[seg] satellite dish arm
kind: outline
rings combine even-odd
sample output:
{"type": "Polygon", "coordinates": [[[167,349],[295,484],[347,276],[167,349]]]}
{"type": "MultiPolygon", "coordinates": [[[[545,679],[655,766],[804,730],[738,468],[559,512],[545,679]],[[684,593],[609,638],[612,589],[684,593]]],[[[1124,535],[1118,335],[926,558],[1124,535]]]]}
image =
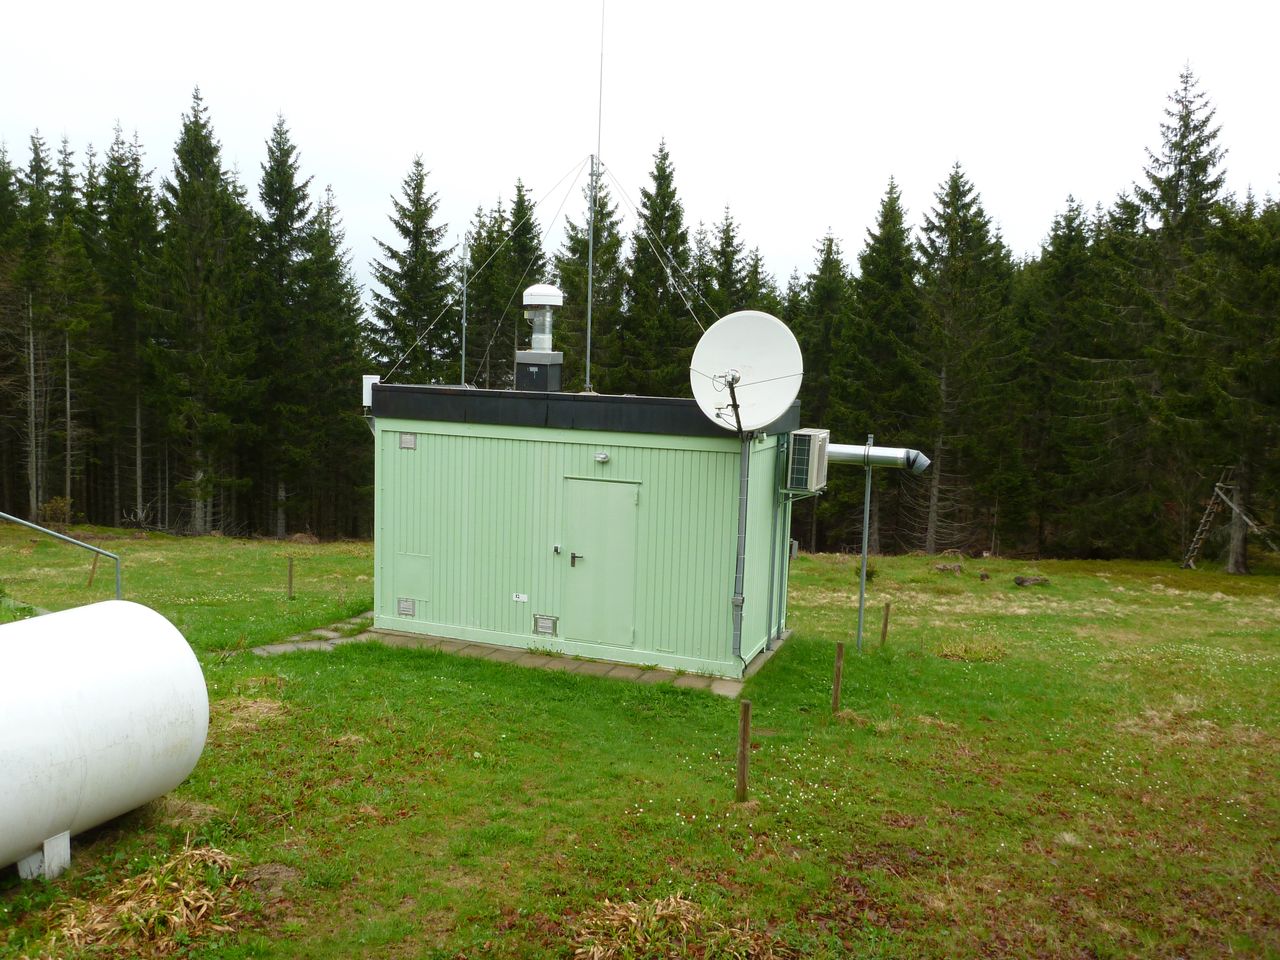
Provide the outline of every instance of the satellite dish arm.
{"type": "Polygon", "coordinates": [[[731,371],[725,375],[725,379],[730,395],[730,403],[735,419],[736,431],[740,440],[743,436],[743,432],[740,411],[736,393],[736,385],[739,378],[736,371],[731,371]]]}
{"type": "Polygon", "coordinates": [[[827,450],[828,462],[845,462],[861,464],[867,466],[881,466],[907,469],[916,474],[923,473],[930,465],[930,459],[919,451],[912,449],[861,445],[829,444],[827,450]]]}

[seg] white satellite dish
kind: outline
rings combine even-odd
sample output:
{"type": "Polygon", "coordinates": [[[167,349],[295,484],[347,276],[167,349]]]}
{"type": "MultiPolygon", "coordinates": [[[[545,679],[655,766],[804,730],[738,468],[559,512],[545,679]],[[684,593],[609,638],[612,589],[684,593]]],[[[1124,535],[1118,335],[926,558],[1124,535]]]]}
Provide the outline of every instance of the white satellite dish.
{"type": "Polygon", "coordinates": [[[799,391],[803,374],[803,361],[799,345],[789,328],[778,319],[762,311],[746,310],[726,315],[706,330],[696,347],[690,364],[690,380],[695,401],[710,420],[727,430],[748,432],[760,429],[779,419],[793,403],[799,391]],[[738,408],[735,415],[732,401],[736,398],[738,408]]]}

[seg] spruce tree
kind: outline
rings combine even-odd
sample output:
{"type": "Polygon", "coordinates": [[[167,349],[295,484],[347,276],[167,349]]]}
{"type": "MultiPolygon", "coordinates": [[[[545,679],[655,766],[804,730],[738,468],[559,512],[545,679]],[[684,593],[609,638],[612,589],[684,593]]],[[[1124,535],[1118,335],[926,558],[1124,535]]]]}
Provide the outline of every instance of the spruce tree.
{"type": "Polygon", "coordinates": [[[301,309],[306,232],[311,219],[310,178],[300,179],[298,155],[283,118],[278,116],[269,139],[258,193],[263,212],[258,221],[255,266],[255,297],[258,328],[257,377],[263,396],[260,452],[256,458],[262,512],[272,514],[271,524],[261,523],[281,538],[287,533],[289,496],[310,473],[310,424],[303,423],[311,401],[306,389],[312,376],[310,350],[317,332],[312,326],[314,319],[301,309]]]}
{"type": "Polygon", "coordinates": [[[22,390],[25,350],[24,298],[20,294],[17,280],[20,206],[18,176],[5,148],[0,143],[0,510],[16,514],[25,511],[18,503],[21,478],[19,466],[22,456],[20,439],[25,421],[22,390]]]}
{"type": "Polygon", "coordinates": [[[1011,270],[1008,254],[981,205],[980,198],[958,164],[935,195],[936,206],[926,215],[918,250],[922,266],[922,296],[924,323],[921,364],[929,372],[931,390],[922,400],[930,440],[925,449],[932,461],[927,499],[915,509],[921,544],[928,554],[952,547],[971,547],[993,543],[996,525],[1019,519],[1026,492],[1014,427],[997,396],[1011,378],[1019,347],[1007,311],[1011,270]]]}
{"type": "Polygon", "coordinates": [[[251,310],[252,220],[244,202],[244,188],[225,170],[207,110],[197,88],[177,142],[171,176],[162,184],[160,204],[164,232],[159,265],[161,314],[158,335],[164,354],[159,366],[170,402],[169,441],[179,450],[178,488],[189,504],[188,527],[195,533],[236,530],[240,525],[236,499],[247,487],[246,465],[240,461],[243,444],[254,429],[256,386],[251,380],[256,345],[251,310]]]}
{"type": "Polygon", "coordinates": [[[747,264],[744,259],[744,247],[739,235],[738,227],[727,204],[723,217],[716,229],[715,241],[711,252],[712,270],[712,291],[708,299],[716,318],[746,307],[747,264]]]}
{"type": "MultiPolygon", "coordinates": [[[[851,442],[859,442],[870,432],[885,446],[923,447],[927,439],[920,416],[921,399],[929,389],[930,379],[920,362],[923,349],[923,309],[919,287],[919,266],[897,183],[890,179],[873,228],[869,228],[852,284],[853,310],[846,337],[837,344],[835,360],[839,380],[849,386],[835,398],[838,419],[850,432],[851,442]]],[[[882,530],[888,538],[900,539],[901,488],[918,488],[921,479],[896,471],[878,471],[874,477],[872,547],[880,543],[882,530]]]]}
{"type": "Polygon", "coordinates": [[[496,274],[502,280],[507,292],[503,316],[493,345],[496,356],[504,359],[507,369],[503,384],[514,385],[515,355],[517,350],[528,348],[531,331],[530,323],[524,319],[523,292],[529,286],[546,281],[548,264],[541,240],[541,229],[536,218],[536,207],[521,180],[517,178],[510,214],[510,233],[508,241],[495,260],[496,274]]]}
{"type": "Polygon", "coordinates": [[[746,257],[745,261],[741,299],[743,309],[757,309],[775,316],[782,314],[782,300],[773,277],[768,271],[758,248],[753,248],[746,257]]]}
{"type": "Polygon", "coordinates": [[[147,497],[146,451],[149,444],[154,462],[160,455],[170,404],[161,387],[164,351],[159,345],[156,304],[159,293],[159,229],[157,204],[139,141],[127,142],[118,126],[105,158],[97,194],[101,212],[101,236],[97,258],[107,313],[106,349],[113,361],[115,385],[111,398],[94,411],[98,422],[98,443],[94,460],[101,465],[101,489],[111,490],[96,509],[116,524],[126,512],[134,524],[160,526],[164,521],[161,511],[165,498],[161,482],[151,480],[152,497],[147,497]]]}
{"type": "MultiPolygon", "coordinates": [[[[829,233],[819,243],[816,263],[805,284],[804,305],[794,327],[805,361],[805,371],[800,396],[804,423],[829,429],[835,437],[848,436],[845,423],[837,417],[833,401],[849,388],[849,384],[840,379],[840,369],[836,362],[838,344],[847,338],[847,327],[851,320],[850,286],[847,268],[838,242],[829,233]]],[[[817,511],[818,530],[811,527],[812,546],[842,548],[848,545],[852,528],[849,521],[852,484],[851,472],[829,477],[828,493],[810,506],[817,511]]]]}
{"type": "Polygon", "coordinates": [[[362,373],[367,372],[367,361],[361,349],[362,308],[359,288],[352,274],[342,226],[332,191],[327,188],[315,213],[303,230],[299,275],[299,313],[307,319],[308,336],[302,345],[304,365],[299,366],[297,388],[307,401],[298,415],[298,430],[291,442],[302,466],[294,480],[290,511],[296,522],[322,536],[368,536],[372,526],[372,459],[367,428],[351,396],[362,373]],[[330,465],[323,472],[313,468],[316,462],[330,465]]]}
{"type": "Polygon", "coordinates": [[[1220,166],[1226,151],[1217,144],[1221,128],[1214,125],[1216,110],[1209,104],[1206,94],[1198,89],[1199,83],[1188,65],[1180,75],[1178,88],[1170,97],[1160,129],[1162,142],[1159,154],[1148,149],[1148,166],[1144,172],[1145,183],[1136,188],[1137,197],[1170,243],[1200,243],[1225,183],[1225,172],[1220,166]]]}
{"type": "Polygon", "coordinates": [[[688,364],[699,335],[699,323],[691,312],[692,296],[689,280],[690,252],[688,231],[684,224],[684,209],[674,186],[674,169],[664,140],[655,152],[649,187],[642,187],[639,221],[632,236],[628,261],[621,366],[631,376],[632,392],[660,396],[689,396],[688,364]]]}
{"type": "Polygon", "coordinates": [[[18,309],[21,315],[19,346],[22,358],[23,455],[26,467],[27,507],[29,518],[38,519],[40,507],[49,497],[49,434],[54,383],[52,367],[56,353],[51,326],[50,291],[51,252],[54,236],[51,213],[52,201],[52,172],[45,143],[37,131],[30,139],[30,161],[20,177],[20,209],[15,231],[15,284],[19,298],[18,309]]]}
{"type": "Polygon", "coordinates": [[[383,375],[397,382],[424,383],[456,383],[460,332],[449,259],[453,249],[442,245],[447,226],[434,222],[438,204],[437,194],[426,189],[427,172],[420,155],[415,157],[402,183],[400,198],[392,198],[393,213],[389,217],[396,239],[392,243],[376,240],[382,258],[371,263],[374,280],[381,289],[373,291],[373,325],[369,332],[373,358],[383,369],[383,375]]]}
{"type": "Polygon", "coordinates": [[[498,342],[504,327],[509,332],[514,330],[514,322],[510,315],[511,293],[507,279],[505,252],[510,224],[501,199],[490,212],[478,207],[468,231],[467,264],[467,306],[468,320],[465,382],[488,390],[510,384],[510,368],[506,361],[506,348],[514,342],[514,333],[498,342]]]}

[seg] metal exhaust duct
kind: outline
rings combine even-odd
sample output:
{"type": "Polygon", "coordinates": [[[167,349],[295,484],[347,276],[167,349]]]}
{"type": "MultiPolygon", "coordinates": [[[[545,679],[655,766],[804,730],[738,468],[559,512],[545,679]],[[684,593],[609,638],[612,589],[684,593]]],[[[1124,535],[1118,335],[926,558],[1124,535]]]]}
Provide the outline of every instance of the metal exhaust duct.
{"type": "Polygon", "coordinates": [[[856,463],[866,466],[881,466],[908,469],[917,474],[924,472],[930,465],[931,461],[921,452],[913,449],[859,445],[829,444],[827,450],[827,461],[856,463]]]}

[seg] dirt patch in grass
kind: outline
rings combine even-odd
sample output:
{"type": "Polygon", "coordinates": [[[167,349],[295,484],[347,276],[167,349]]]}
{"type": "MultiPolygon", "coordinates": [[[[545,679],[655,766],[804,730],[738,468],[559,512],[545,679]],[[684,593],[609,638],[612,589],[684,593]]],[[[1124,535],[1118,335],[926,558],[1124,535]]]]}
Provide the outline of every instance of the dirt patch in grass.
{"type": "Polygon", "coordinates": [[[938,656],[946,659],[969,662],[996,662],[1004,658],[1007,651],[1004,645],[994,640],[974,638],[961,640],[948,640],[941,643],[938,650],[938,656]]]}
{"type": "Polygon", "coordinates": [[[762,930],[752,928],[748,920],[737,926],[720,922],[703,906],[678,894],[658,900],[615,903],[608,900],[577,918],[573,938],[575,959],[582,960],[661,960],[682,957],[767,960],[800,957],[798,953],[762,930]]]}
{"type": "Polygon", "coordinates": [[[282,717],[285,712],[284,704],[278,700],[266,698],[231,697],[210,703],[210,728],[223,733],[252,731],[259,729],[266,723],[282,717]]]}
{"type": "Polygon", "coordinates": [[[275,916],[293,905],[287,898],[286,890],[301,880],[302,875],[299,870],[281,863],[263,863],[250,868],[243,873],[240,878],[245,885],[256,897],[267,916],[275,916]]]}
{"type": "Polygon", "coordinates": [[[124,881],[97,899],[75,899],[52,911],[48,922],[49,936],[41,952],[53,956],[65,955],[68,947],[97,956],[117,958],[146,958],[170,956],[189,943],[214,933],[231,933],[243,916],[237,905],[237,892],[243,882],[233,873],[231,857],[213,847],[187,848],[173,858],[124,881]]]}

